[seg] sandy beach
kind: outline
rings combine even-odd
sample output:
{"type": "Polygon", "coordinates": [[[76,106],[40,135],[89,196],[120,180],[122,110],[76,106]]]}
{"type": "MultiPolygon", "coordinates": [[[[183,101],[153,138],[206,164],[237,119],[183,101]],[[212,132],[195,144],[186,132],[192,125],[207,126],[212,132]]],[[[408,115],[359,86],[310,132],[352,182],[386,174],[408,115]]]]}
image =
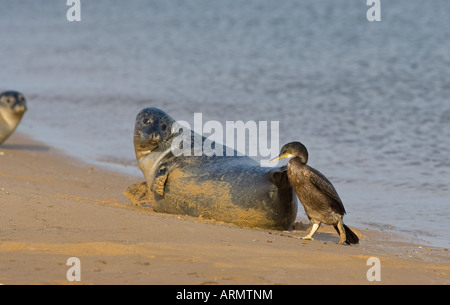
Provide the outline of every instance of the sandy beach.
{"type": "Polygon", "coordinates": [[[244,228],[208,220],[176,215],[159,214],[146,207],[133,206],[123,193],[127,186],[143,179],[100,169],[68,157],[52,148],[16,132],[0,149],[0,284],[237,284],[450,284],[450,255],[447,249],[408,243],[388,233],[371,231],[361,228],[355,228],[361,239],[359,246],[342,246],[336,244],[338,237],[330,226],[321,228],[314,241],[300,240],[308,228],[306,224],[291,232],[272,231],[253,228],[244,228]],[[66,264],[69,257],[79,257],[81,264],[81,282],[69,282],[65,276],[69,268],[66,264]],[[380,261],[381,281],[369,282],[366,276],[368,269],[367,259],[376,256],[380,261]]]}

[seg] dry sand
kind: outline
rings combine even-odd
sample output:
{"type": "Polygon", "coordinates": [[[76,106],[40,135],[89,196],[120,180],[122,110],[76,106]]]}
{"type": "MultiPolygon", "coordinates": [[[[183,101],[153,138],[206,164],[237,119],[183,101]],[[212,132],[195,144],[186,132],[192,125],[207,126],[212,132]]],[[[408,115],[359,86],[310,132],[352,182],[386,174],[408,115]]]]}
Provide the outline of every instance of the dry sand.
{"type": "Polygon", "coordinates": [[[325,227],[320,229],[315,241],[303,241],[297,238],[306,234],[307,227],[291,232],[284,232],[247,228],[190,217],[155,213],[148,207],[133,207],[123,193],[127,186],[143,179],[96,168],[65,156],[56,150],[16,133],[0,147],[0,284],[73,284],[66,279],[68,257],[78,257],[81,262],[81,284],[450,284],[450,255],[447,249],[423,246],[400,241],[390,234],[356,228],[362,238],[359,246],[343,246],[335,244],[339,238],[333,228],[325,227]],[[381,264],[381,282],[369,282],[365,276],[369,268],[366,264],[369,257],[379,257],[381,264]]]}

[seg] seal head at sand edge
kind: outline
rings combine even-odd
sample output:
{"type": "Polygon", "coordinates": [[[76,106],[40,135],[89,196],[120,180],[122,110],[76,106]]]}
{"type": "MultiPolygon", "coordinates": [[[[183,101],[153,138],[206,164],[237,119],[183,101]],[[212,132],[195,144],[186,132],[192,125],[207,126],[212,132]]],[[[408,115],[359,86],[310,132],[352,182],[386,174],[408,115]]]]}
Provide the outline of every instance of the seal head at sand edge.
{"type": "Polygon", "coordinates": [[[23,116],[27,109],[26,99],[20,92],[14,91],[7,91],[0,94],[0,145],[12,134],[19,124],[23,116]]]}

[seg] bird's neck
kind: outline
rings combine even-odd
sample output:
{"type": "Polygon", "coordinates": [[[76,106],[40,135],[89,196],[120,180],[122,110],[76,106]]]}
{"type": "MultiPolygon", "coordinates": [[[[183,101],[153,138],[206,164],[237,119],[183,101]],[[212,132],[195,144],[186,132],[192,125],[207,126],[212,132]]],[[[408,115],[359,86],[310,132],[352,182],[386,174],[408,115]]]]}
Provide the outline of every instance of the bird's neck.
{"type": "Polygon", "coordinates": [[[302,156],[296,156],[290,159],[289,164],[290,162],[294,163],[298,165],[306,165],[307,162],[306,161],[304,157],[302,156]]]}

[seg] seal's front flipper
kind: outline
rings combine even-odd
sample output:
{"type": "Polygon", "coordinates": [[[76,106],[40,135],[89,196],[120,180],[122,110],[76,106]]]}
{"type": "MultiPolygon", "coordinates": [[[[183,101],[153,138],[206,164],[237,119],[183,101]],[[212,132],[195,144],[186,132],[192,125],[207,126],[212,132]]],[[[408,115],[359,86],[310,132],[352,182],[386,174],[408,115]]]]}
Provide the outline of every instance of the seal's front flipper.
{"type": "Polygon", "coordinates": [[[151,191],[161,196],[165,195],[164,194],[165,183],[166,183],[169,173],[168,169],[166,166],[162,166],[157,173],[156,172],[155,178],[151,186],[150,187],[151,191]]]}

